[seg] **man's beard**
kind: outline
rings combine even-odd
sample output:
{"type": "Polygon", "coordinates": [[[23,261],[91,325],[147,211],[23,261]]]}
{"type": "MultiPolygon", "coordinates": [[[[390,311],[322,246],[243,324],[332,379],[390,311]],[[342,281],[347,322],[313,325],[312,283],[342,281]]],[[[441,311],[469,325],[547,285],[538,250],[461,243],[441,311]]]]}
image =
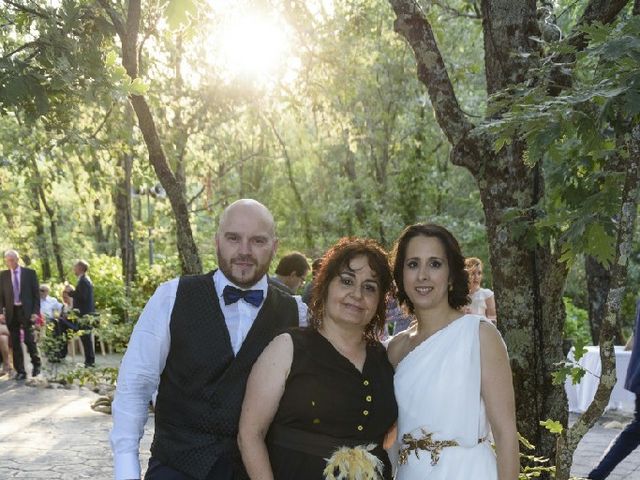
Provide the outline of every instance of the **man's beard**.
{"type": "Polygon", "coordinates": [[[231,262],[228,262],[220,256],[218,251],[218,260],[219,268],[226,277],[237,286],[243,288],[249,288],[256,284],[268,271],[273,255],[270,255],[268,261],[264,263],[261,267],[256,258],[251,255],[240,255],[231,259],[231,262]],[[233,272],[233,264],[237,262],[251,262],[255,267],[255,273],[251,276],[236,276],[233,272]]]}

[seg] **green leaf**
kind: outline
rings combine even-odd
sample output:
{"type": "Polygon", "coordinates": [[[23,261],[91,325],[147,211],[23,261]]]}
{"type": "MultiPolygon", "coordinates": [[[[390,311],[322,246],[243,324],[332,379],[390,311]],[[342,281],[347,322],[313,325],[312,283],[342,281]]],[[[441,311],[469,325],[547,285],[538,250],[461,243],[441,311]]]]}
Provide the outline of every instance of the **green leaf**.
{"type": "Polygon", "coordinates": [[[111,51],[107,53],[105,60],[105,66],[110,67],[114,66],[117,60],[117,54],[115,51],[111,51]]]}
{"type": "Polygon", "coordinates": [[[582,379],[586,373],[587,373],[585,369],[579,366],[575,366],[577,367],[572,368],[570,374],[572,378],[572,384],[575,385],[579,384],[582,379]]]}
{"type": "Polygon", "coordinates": [[[131,83],[129,87],[129,93],[133,95],[143,95],[148,91],[149,87],[149,85],[144,83],[140,78],[135,78],[131,83]]]}
{"type": "Polygon", "coordinates": [[[564,365],[559,368],[556,371],[552,372],[552,385],[562,385],[565,383],[566,379],[571,373],[571,367],[567,366],[568,365],[564,365]]]}
{"type": "Polygon", "coordinates": [[[585,253],[590,255],[599,261],[602,265],[606,267],[611,264],[615,256],[615,239],[612,235],[608,234],[601,223],[591,223],[586,227],[585,236],[585,253]]]}
{"type": "Polygon", "coordinates": [[[166,7],[165,14],[169,25],[171,29],[175,30],[187,24],[190,17],[196,15],[196,5],[194,0],[169,0],[166,7]]]}
{"type": "Polygon", "coordinates": [[[548,419],[547,420],[539,422],[541,426],[543,426],[552,433],[557,434],[558,434],[562,433],[563,429],[563,427],[560,422],[548,419]]]}
{"type": "Polygon", "coordinates": [[[584,338],[578,338],[575,340],[574,349],[574,358],[577,363],[587,352],[585,340],[584,338]]]}
{"type": "Polygon", "coordinates": [[[511,144],[512,139],[506,136],[502,136],[497,138],[494,144],[494,150],[497,154],[505,145],[507,145],[511,144]]]}

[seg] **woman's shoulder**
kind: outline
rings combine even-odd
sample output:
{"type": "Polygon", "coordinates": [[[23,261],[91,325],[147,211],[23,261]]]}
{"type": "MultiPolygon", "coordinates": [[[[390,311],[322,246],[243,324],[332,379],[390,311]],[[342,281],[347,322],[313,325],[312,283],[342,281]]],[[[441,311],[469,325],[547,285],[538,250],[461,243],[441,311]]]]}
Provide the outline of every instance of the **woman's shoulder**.
{"type": "Polygon", "coordinates": [[[387,346],[387,355],[390,362],[395,368],[405,355],[408,347],[408,342],[410,338],[409,329],[407,329],[393,336],[389,342],[387,346]]]}
{"type": "Polygon", "coordinates": [[[490,289],[486,288],[480,288],[478,292],[480,296],[484,299],[490,298],[490,297],[494,296],[494,292],[490,289]]]}
{"type": "Polygon", "coordinates": [[[495,325],[490,321],[483,317],[479,320],[479,336],[481,347],[486,347],[493,348],[497,346],[504,347],[505,345],[504,341],[500,333],[495,325]]]}

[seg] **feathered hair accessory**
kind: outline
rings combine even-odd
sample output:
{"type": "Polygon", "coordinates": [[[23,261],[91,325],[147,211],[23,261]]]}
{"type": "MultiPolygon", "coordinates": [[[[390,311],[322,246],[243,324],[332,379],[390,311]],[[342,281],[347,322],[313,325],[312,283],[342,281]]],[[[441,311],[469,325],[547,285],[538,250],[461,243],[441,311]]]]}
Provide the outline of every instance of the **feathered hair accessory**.
{"type": "Polygon", "coordinates": [[[382,461],[370,452],[377,447],[374,443],[367,445],[361,445],[354,447],[342,447],[336,450],[329,459],[324,459],[327,461],[327,465],[323,472],[326,480],[378,480],[382,478],[384,466],[382,461]]]}

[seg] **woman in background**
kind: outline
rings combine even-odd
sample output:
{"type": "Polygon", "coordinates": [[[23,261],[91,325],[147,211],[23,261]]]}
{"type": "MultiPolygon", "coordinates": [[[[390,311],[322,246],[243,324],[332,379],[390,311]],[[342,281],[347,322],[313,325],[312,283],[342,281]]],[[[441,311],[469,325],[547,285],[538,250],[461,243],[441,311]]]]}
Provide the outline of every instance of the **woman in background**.
{"type": "Polygon", "coordinates": [[[469,257],[465,259],[465,270],[467,271],[469,280],[469,293],[471,300],[471,304],[465,307],[465,313],[470,313],[484,316],[494,324],[496,324],[496,310],[494,294],[492,290],[486,288],[482,288],[483,270],[483,263],[478,257],[469,257]]]}

